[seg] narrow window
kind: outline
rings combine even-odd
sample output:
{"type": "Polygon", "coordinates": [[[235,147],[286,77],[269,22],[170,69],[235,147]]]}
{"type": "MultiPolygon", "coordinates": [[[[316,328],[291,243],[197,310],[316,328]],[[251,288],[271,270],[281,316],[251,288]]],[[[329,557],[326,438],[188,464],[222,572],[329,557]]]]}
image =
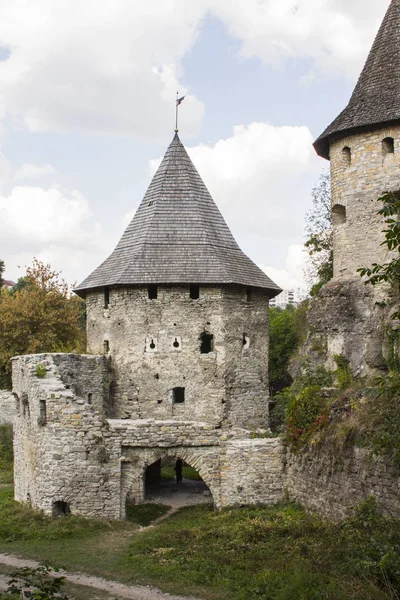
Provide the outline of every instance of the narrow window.
{"type": "Polygon", "coordinates": [[[155,345],[154,339],[151,339],[149,346],[151,350],[154,350],[156,347],[156,343],[155,345]]]}
{"type": "Polygon", "coordinates": [[[106,310],[109,306],[110,292],[109,287],[104,287],[104,308],[106,308],[106,310]]]}
{"type": "Polygon", "coordinates": [[[108,353],[110,348],[109,346],[109,342],[108,340],[104,340],[103,345],[103,347],[104,353],[108,353]]]}
{"type": "Polygon", "coordinates": [[[346,146],[342,149],[342,157],[343,163],[346,167],[350,166],[352,157],[351,155],[351,151],[350,147],[346,146]]]}
{"type": "Polygon", "coordinates": [[[253,291],[251,287],[247,287],[246,290],[246,300],[247,302],[251,302],[253,297],[253,291]]]}
{"type": "Polygon", "coordinates": [[[41,399],[40,401],[39,399],[39,414],[38,423],[41,427],[45,425],[47,421],[46,408],[46,400],[41,399]]]}
{"type": "Polygon", "coordinates": [[[190,285],[190,298],[193,299],[199,299],[200,291],[199,285],[190,285]]]}
{"type": "Polygon", "coordinates": [[[177,404],[184,403],[185,401],[185,388],[181,387],[174,387],[172,391],[172,400],[173,404],[177,404]]]}
{"type": "Polygon", "coordinates": [[[178,339],[178,338],[175,337],[173,344],[173,346],[176,350],[177,349],[180,347],[180,343],[178,339]]]}
{"type": "Polygon", "coordinates": [[[388,137],[382,140],[382,152],[384,156],[388,154],[394,154],[394,140],[392,137],[388,137]]]}
{"type": "Polygon", "coordinates": [[[338,204],[337,204],[333,206],[332,211],[332,217],[333,225],[336,226],[346,223],[346,207],[342,205],[338,204]]]}
{"type": "Polygon", "coordinates": [[[153,299],[157,299],[158,294],[157,285],[153,284],[149,284],[151,285],[148,285],[148,298],[152,300],[153,299]]]}
{"type": "Polygon", "coordinates": [[[203,354],[207,354],[212,352],[213,350],[213,335],[205,332],[203,332],[200,336],[200,353],[203,354]]]}
{"type": "Polygon", "coordinates": [[[243,350],[247,350],[248,349],[250,344],[250,340],[246,333],[243,333],[242,342],[243,346],[243,350]]]}
{"type": "Polygon", "coordinates": [[[91,404],[92,404],[92,401],[93,395],[90,391],[88,394],[88,403],[91,404]]]}

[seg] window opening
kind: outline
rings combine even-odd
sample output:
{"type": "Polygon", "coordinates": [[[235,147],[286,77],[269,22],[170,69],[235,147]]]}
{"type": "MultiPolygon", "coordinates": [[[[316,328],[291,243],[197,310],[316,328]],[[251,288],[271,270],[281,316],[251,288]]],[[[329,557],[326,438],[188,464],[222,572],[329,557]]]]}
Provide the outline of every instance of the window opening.
{"type": "Polygon", "coordinates": [[[175,336],[175,339],[173,343],[173,347],[175,348],[179,348],[180,344],[177,338],[175,336]]]}
{"type": "Polygon", "coordinates": [[[173,404],[177,404],[184,403],[185,401],[185,388],[183,387],[174,387],[172,391],[172,400],[173,404]]]}
{"type": "Polygon", "coordinates": [[[91,404],[92,404],[93,393],[92,395],[91,391],[89,394],[88,392],[88,403],[91,404]]]}
{"type": "Polygon", "coordinates": [[[110,292],[109,287],[105,287],[104,290],[104,308],[108,309],[107,308],[109,307],[110,296],[110,292]]]}
{"type": "Polygon", "coordinates": [[[246,301],[248,302],[252,301],[253,297],[253,291],[251,287],[247,287],[246,292],[246,301]]]}
{"type": "Polygon", "coordinates": [[[205,354],[211,353],[213,350],[213,335],[205,332],[203,332],[200,336],[200,353],[205,354]]]}
{"type": "Polygon", "coordinates": [[[108,353],[110,349],[109,345],[109,341],[108,340],[104,340],[103,345],[103,347],[104,353],[108,353]]]}
{"type": "Polygon", "coordinates": [[[154,350],[156,347],[156,346],[153,339],[151,339],[151,341],[149,345],[150,349],[154,350]]]}
{"type": "Polygon", "coordinates": [[[157,285],[153,284],[149,284],[151,285],[148,285],[148,298],[151,299],[157,299],[158,295],[157,285]]]}
{"type": "Polygon", "coordinates": [[[250,344],[250,340],[246,333],[243,333],[242,342],[243,346],[243,350],[244,350],[248,349],[250,344]]]}
{"type": "Polygon", "coordinates": [[[195,284],[197,285],[190,285],[190,298],[193,299],[199,299],[200,294],[200,290],[199,285],[195,284]]]}
{"type": "Polygon", "coordinates": [[[392,137],[388,137],[382,140],[382,151],[384,156],[387,154],[394,154],[394,140],[392,137]]]}
{"type": "Polygon", "coordinates": [[[52,503],[52,512],[54,517],[55,517],[66,515],[71,513],[70,508],[68,503],[64,501],[56,501],[52,503]]]}
{"type": "Polygon", "coordinates": [[[351,163],[352,156],[351,155],[351,151],[350,147],[346,146],[342,149],[342,156],[343,162],[345,166],[349,166],[351,163]]]}
{"type": "Polygon", "coordinates": [[[346,217],[346,207],[342,205],[338,204],[337,204],[333,206],[332,211],[332,217],[333,225],[336,226],[346,223],[347,218],[346,217]]]}
{"type": "Polygon", "coordinates": [[[38,424],[41,425],[45,425],[47,421],[46,408],[46,400],[40,399],[39,402],[39,413],[38,424]]]}

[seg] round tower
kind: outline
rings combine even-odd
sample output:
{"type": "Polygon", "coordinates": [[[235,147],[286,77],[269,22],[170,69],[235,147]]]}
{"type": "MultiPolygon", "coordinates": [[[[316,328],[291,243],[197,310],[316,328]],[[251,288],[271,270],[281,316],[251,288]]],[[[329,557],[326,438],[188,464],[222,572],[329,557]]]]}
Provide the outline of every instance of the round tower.
{"type": "Polygon", "coordinates": [[[209,423],[215,426],[232,426],[247,429],[268,427],[268,301],[281,291],[240,249],[176,133],[134,217],[111,256],[75,289],[77,293],[86,298],[88,347],[90,352],[110,354],[115,377],[111,389],[108,416],[116,418],[195,421],[209,423]]]}
{"type": "Polygon", "coordinates": [[[400,0],[392,0],[349,103],[345,109],[314,143],[317,153],[331,162],[332,210],[334,234],[334,278],[360,280],[356,270],[363,266],[369,266],[374,262],[384,262],[387,258],[386,248],[381,246],[383,222],[377,215],[380,206],[376,201],[383,192],[400,190],[400,44],[400,0]]]}

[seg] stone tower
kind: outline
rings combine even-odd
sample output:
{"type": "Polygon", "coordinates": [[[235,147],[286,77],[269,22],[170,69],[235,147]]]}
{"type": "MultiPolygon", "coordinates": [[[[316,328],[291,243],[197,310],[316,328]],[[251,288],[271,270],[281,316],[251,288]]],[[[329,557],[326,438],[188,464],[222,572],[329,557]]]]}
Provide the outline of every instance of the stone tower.
{"type": "Polygon", "coordinates": [[[91,352],[110,354],[115,374],[108,411],[110,417],[129,419],[145,418],[195,420],[247,428],[268,427],[268,299],[281,291],[239,248],[176,133],[134,217],[111,256],[75,290],[86,298],[88,347],[91,352]]]}
{"type": "Polygon", "coordinates": [[[400,189],[400,0],[392,0],[349,103],[343,111],[315,142],[314,146],[319,155],[331,161],[332,208],[334,231],[334,279],[359,279],[356,269],[363,266],[370,266],[372,262],[380,262],[386,259],[385,249],[380,246],[382,239],[382,222],[377,217],[377,198],[386,191],[400,189]]]}
{"type": "Polygon", "coordinates": [[[384,223],[377,213],[381,206],[376,201],[385,191],[400,190],[400,0],[392,0],[348,105],[315,142],[314,147],[319,155],[330,160],[334,243],[334,279],[326,285],[310,310],[310,323],[313,329],[310,346],[318,347],[325,350],[324,358],[328,367],[335,368],[334,355],[339,353],[349,361],[354,374],[366,375],[384,367],[386,350],[382,324],[387,316],[380,303],[385,298],[385,290],[364,285],[357,272],[358,268],[387,261],[388,253],[382,245],[384,223]]]}
{"type": "Polygon", "coordinates": [[[281,291],[240,249],[176,134],[134,217],[111,256],[75,290],[87,300],[88,355],[48,354],[13,358],[13,388],[17,413],[14,430],[15,466],[15,498],[53,515],[67,512],[110,519],[125,518],[127,502],[143,503],[148,485],[161,478],[161,458],[180,458],[200,472],[216,507],[236,504],[280,501],[283,494],[283,466],[280,441],[263,435],[268,428],[268,300],[281,291]]]}

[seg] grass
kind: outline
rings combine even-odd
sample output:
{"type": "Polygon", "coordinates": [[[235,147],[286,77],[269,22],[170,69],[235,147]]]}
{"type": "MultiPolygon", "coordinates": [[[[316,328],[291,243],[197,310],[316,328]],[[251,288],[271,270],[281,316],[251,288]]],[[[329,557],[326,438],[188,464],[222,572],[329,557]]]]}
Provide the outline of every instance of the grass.
{"type": "Polygon", "coordinates": [[[150,525],[152,522],[166,514],[171,507],[166,505],[159,504],[145,503],[147,504],[131,505],[127,505],[126,509],[127,515],[128,520],[135,523],[140,526],[144,527],[150,525]]]}
{"type": "Polygon", "coordinates": [[[393,600],[400,597],[400,524],[378,516],[371,502],[360,509],[354,518],[341,525],[335,525],[307,513],[298,505],[290,504],[267,507],[232,508],[217,512],[205,505],[186,507],[153,528],[139,531],[137,525],[158,517],[165,508],[149,505],[132,507],[130,515],[135,521],[109,523],[70,516],[50,518],[13,502],[11,488],[0,490],[0,551],[30,557],[128,583],[153,584],[168,592],[191,594],[209,600],[294,600],[393,600]]]}
{"type": "MultiPolygon", "coordinates": [[[[197,471],[192,467],[188,465],[184,465],[182,470],[182,474],[183,478],[196,481],[200,481],[201,477],[197,471]]],[[[174,469],[172,465],[164,465],[161,469],[161,479],[167,481],[171,481],[175,480],[176,476],[174,469]]]]}

